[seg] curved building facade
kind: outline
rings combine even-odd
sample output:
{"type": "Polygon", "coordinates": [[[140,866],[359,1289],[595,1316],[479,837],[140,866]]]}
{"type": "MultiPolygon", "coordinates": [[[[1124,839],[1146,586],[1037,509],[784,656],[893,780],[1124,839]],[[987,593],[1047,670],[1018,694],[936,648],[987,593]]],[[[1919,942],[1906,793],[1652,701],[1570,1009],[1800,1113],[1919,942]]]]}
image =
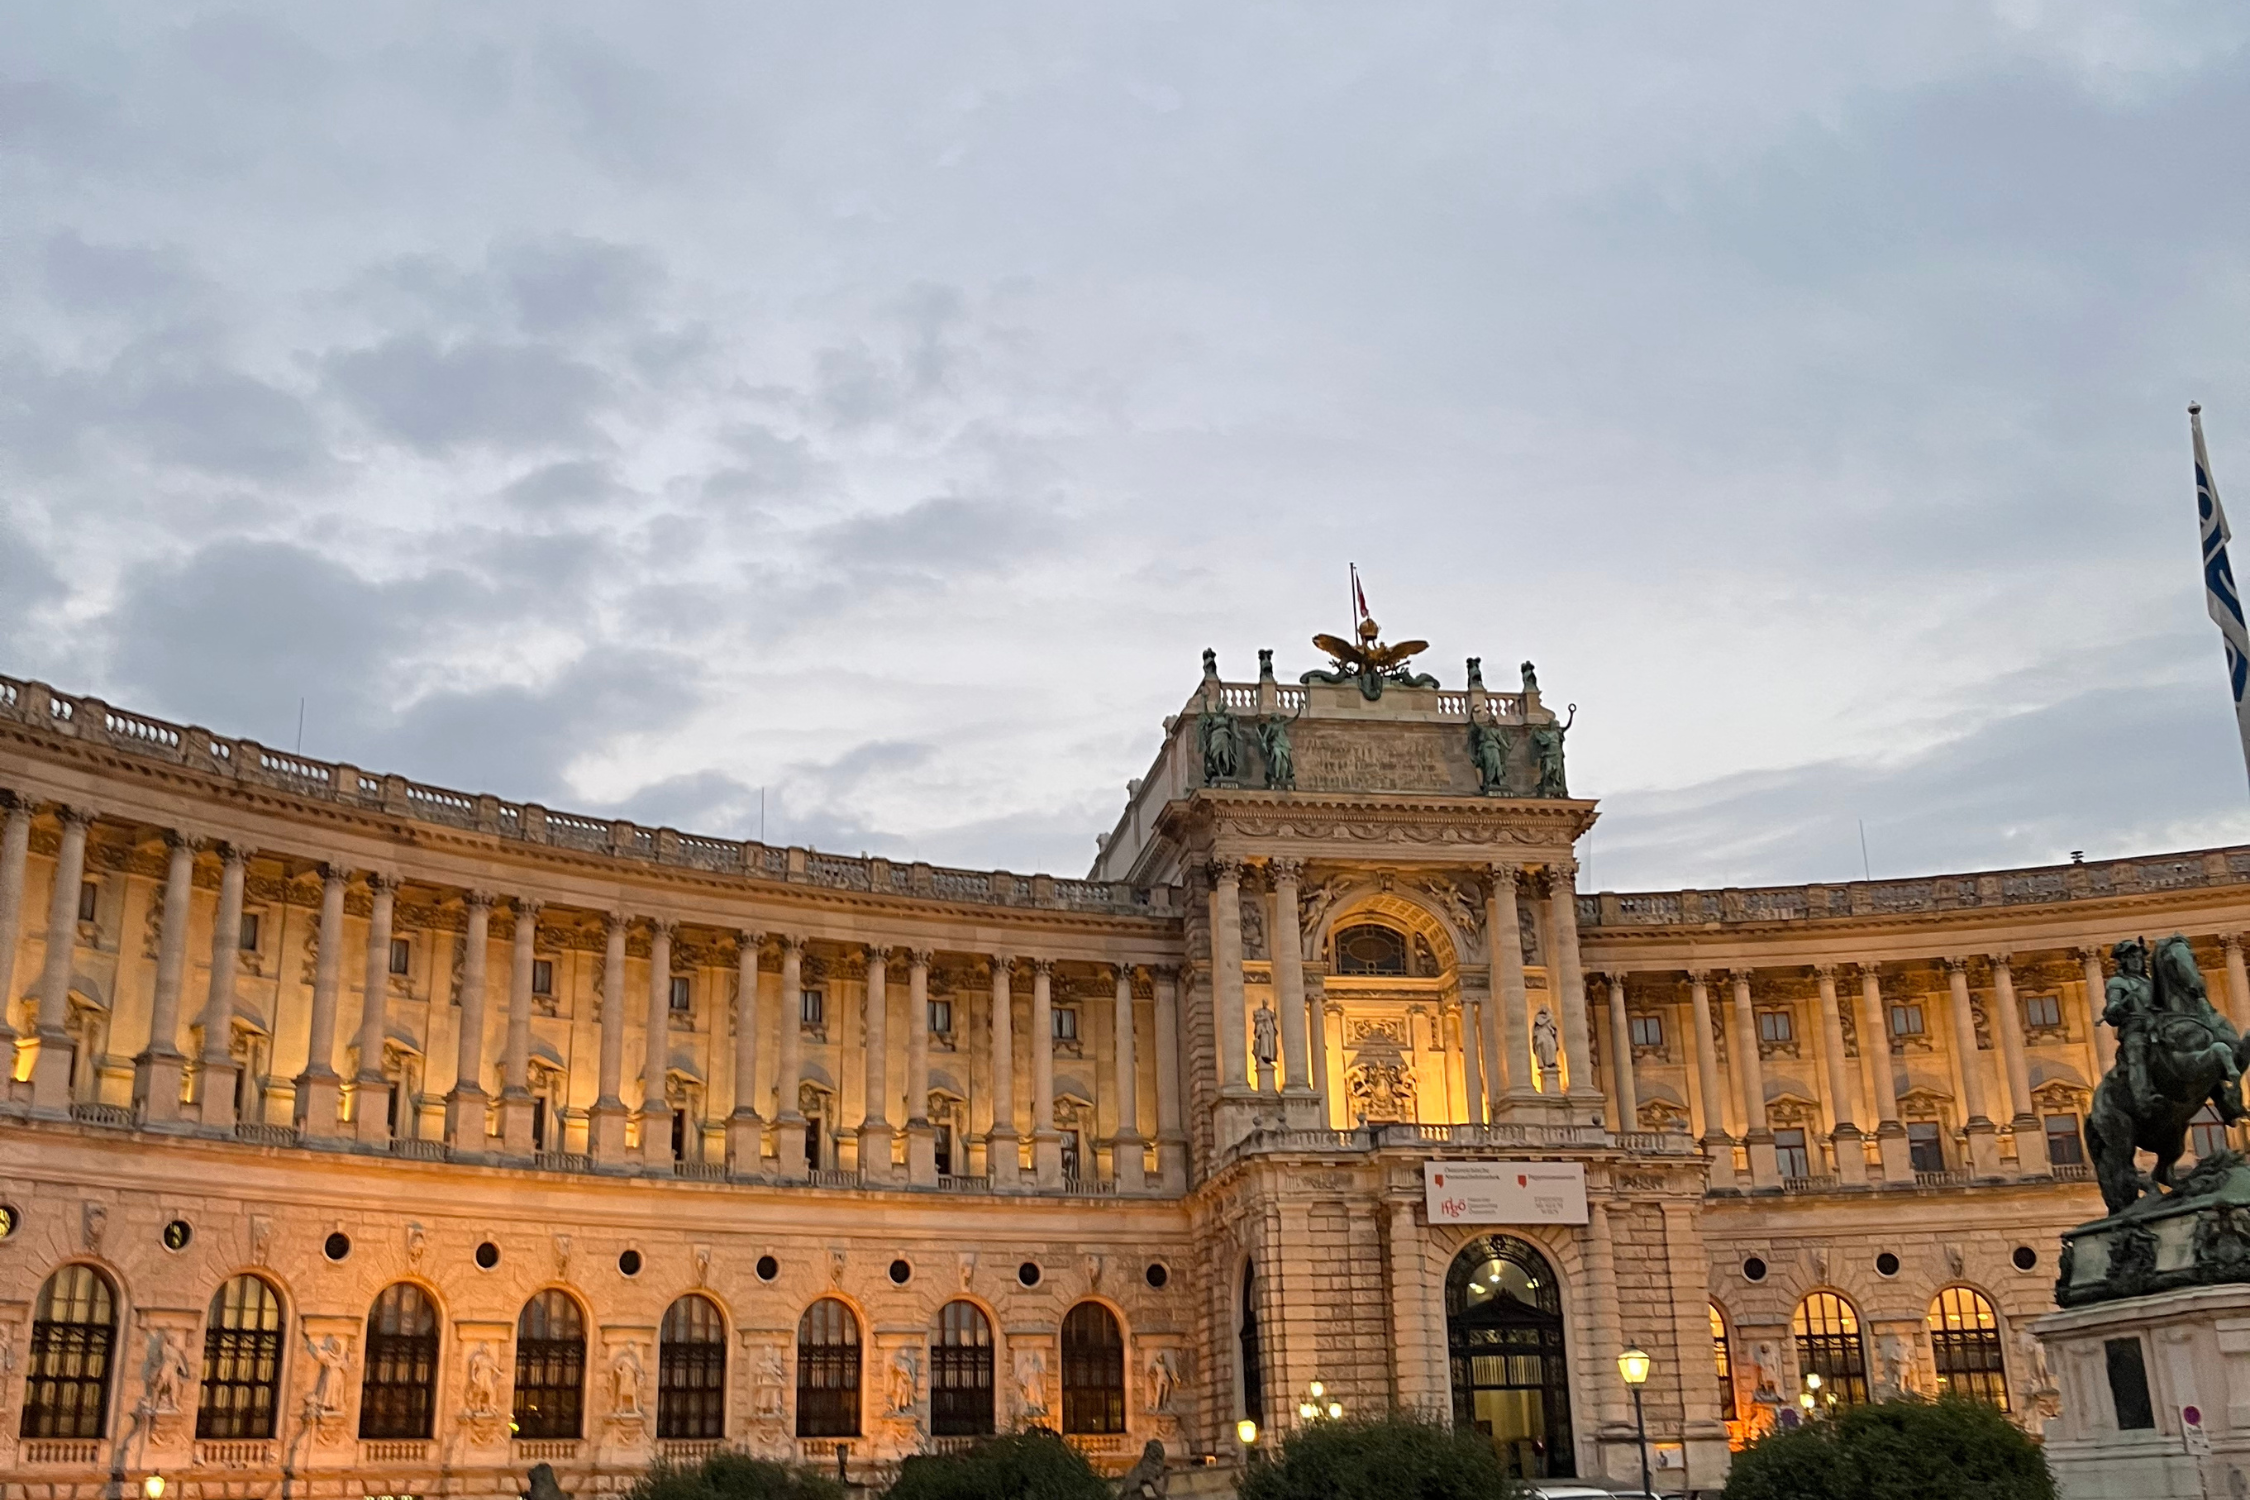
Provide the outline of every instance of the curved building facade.
{"type": "Polygon", "coordinates": [[[1580,892],[1572,851],[1598,810],[1565,790],[1556,725],[1537,692],[1449,691],[1402,672],[1229,684],[1209,662],[1086,879],[947,869],[649,829],[366,773],[0,678],[0,1044],[0,1482],[70,1497],[157,1472],[189,1493],[518,1494],[527,1464],[553,1462],[568,1491],[612,1487],[654,1459],[732,1447],[869,1471],[995,1430],[1049,1425],[1112,1468],[1159,1440],[1176,1459],[1236,1459],[1238,1418],[1285,1431],[1308,1409],[1447,1411],[1534,1475],[1637,1473],[1622,1349],[1653,1356],[1643,1400],[1660,1471],[1714,1485],[1735,1443],[1799,1404],[1956,1387],[2034,1424],[2057,1396],[2024,1325],[2051,1304],[2056,1233],[2099,1212],[2078,1128],[2111,1042],[2096,1020],[2110,942],[2185,931],[2238,1025],[2249,1021],[2250,849],[1913,880],[1726,891],[1580,892]]]}

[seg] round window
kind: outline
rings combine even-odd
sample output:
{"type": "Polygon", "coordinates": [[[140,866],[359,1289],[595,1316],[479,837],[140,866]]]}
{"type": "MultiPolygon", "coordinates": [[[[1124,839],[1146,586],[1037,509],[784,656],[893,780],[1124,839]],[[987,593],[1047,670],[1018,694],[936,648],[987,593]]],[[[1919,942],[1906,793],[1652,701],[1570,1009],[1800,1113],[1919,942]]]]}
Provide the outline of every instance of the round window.
{"type": "Polygon", "coordinates": [[[1742,1274],[1746,1280],[1753,1282],[1762,1282],[1767,1274],[1767,1264],[1759,1257],[1751,1256],[1742,1263],[1742,1274]]]}
{"type": "Polygon", "coordinates": [[[1168,1283],[1169,1275],[1168,1269],[1162,1262],[1151,1262],[1147,1267],[1145,1273],[1146,1283],[1153,1289],[1162,1289],[1168,1283]]]}
{"type": "Polygon", "coordinates": [[[1879,1254],[1874,1263],[1879,1274],[1887,1278],[1896,1276],[1900,1268],[1899,1258],[1893,1253],[1885,1251],[1879,1254]]]}
{"type": "Polygon", "coordinates": [[[761,1281],[771,1282],[777,1277],[779,1268],[776,1258],[769,1254],[759,1257],[754,1270],[761,1281]]]}
{"type": "Polygon", "coordinates": [[[20,1213],[12,1204],[0,1203],[0,1240],[4,1240],[13,1234],[20,1224],[20,1213]]]}
{"type": "Polygon", "coordinates": [[[350,1254],[352,1246],[349,1236],[340,1231],[329,1233],[324,1242],[324,1253],[329,1260],[340,1262],[350,1254]]]}
{"type": "Polygon", "coordinates": [[[2037,1252],[2029,1246],[2017,1246],[2012,1255],[2012,1262],[2019,1271],[2028,1272],[2032,1271],[2037,1267],[2039,1258],[2037,1252]]]}
{"type": "Polygon", "coordinates": [[[892,1260],[888,1269],[889,1278],[895,1285],[905,1285],[912,1277],[912,1268],[908,1261],[901,1258],[892,1260]]]}
{"type": "Polygon", "coordinates": [[[186,1220],[176,1219],[167,1223],[162,1230],[162,1243],[168,1250],[175,1251],[184,1250],[191,1241],[193,1233],[191,1225],[186,1220]]]}
{"type": "Polygon", "coordinates": [[[500,1253],[497,1245],[489,1241],[479,1243],[474,1252],[474,1262],[480,1269],[491,1270],[497,1265],[500,1259],[500,1253]]]}
{"type": "Polygon", "coordinates": [[[617,1264],[621,1274],[628,1277],[637,1276],[642,1269],[643,1261],[640,1251],[633,1249],[626,1249],[619,1255],[617,1264]]]}
{"type": "Polygon", "coordinates": [[[1042,1279],[1042,1269],[1036,1262],[1027,1260],[1019,1265],[1017,1276],[1020,1284],[1027,1288],[1037,1287],[1042,1279]]]}

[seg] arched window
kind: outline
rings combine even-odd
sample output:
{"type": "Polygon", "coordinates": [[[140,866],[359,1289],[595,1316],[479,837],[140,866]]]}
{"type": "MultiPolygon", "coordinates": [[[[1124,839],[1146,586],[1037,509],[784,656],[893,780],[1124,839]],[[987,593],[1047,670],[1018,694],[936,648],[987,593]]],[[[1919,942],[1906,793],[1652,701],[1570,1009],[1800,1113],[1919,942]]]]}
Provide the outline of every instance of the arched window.
{"type": "Polygon", "coordinates": [[[1480,1432],[1492,1442],[1509,1472],[1528,1478],[1573,1477],[1575,1467],[1561,1296],[1551,1266],[1534,1245],[1512,1236],[1494,1235],[1466,1246],[1449,1269],[1446,1291],[1448,1347],[1456,1429],[1480,1432]]]}
{"type": "Polygon", "coordinates": [[[1242,1277],[1238,1329],[1238,1348],[1243,1414],[1264,1425],[1265,1419],[1262,1366],[1262,1344],[1257,1316],[1254,1263],[1246,1261],[1242,1277]]]}
{"type": "Polygon", "coordinates": [[[107,1397],[116,1333],[115,1293],[106,1277],[93,1267],[74,1263],[55,1270],[41,1288],[32,1331],[20,1432],[22,1438],[100,1438],[104,1433],[107,1397]]]}
{"type": "Polygon", "coordinates": [[[710,1298],[690,1293],[671,1303],[660,1329],[657,1427],[659,1439],[708,1439],[724,1437],[725,1414],[726,1332],[722,1315],[710,1298]]]}
{"type": "Polygon", "coordinates": [[[814,1302],[801,1317],[798,1332],[797,1404],[797,1436],[802,1437],[854,1437],[860,1432],[860,1405],[861,1349],[856,1317],[846,1304],[831,1297],[814,1302]]]}
{"type": "Polygon", "coordinates": [[[1064,1434],[1122,1434],[1125,1430],[1123,1341],[1117,1320],[1105,1305],[1087,1301],[1072,1308],[1063,1321],[1061,1335],[1063,1426],[1064,1434]]]}
{"type": "Polygon", "coordinates": [[[1716,1373],[1719,1386],[1722,1419],[1729,1422],[1737,1420],[1736,1393],[1733,1378],[1730,1346],[1725,1323],[1720,1311],[1714,1304],[1709,1306],[1710,1328],[1714,1346],[1716,1373]]]}
{"type": "Polygon", "coordinates": [[[931,1432],[935,1436],[981,1436],[995,1432],[993,1341],[989,1319],[975,1304],[957,1299],[942,1306],[932,1337],[930,1371],[931,1432]]]}
{"type": "Polygon", "coordinates": [[[1803,1300],[1796,1309],[1792,1324],[1801,1372],[1821,1375],[1823,1397],[1834,1405],[1857,1405],[1868,1399],[1864,1348],[1855,1311],[1849,1302],[1831,1292],[1815,1292],[1803,1300]]]}
{"type": "Polygon", "coordinates": [[[435,1308],[425,1291],[409,1282],[388,1286],[373,1303],[368,1319],[359,1434],[362,1439],[428,1439],[432,1434],[435,1380],[439,1348],[439,1327],[435,1308]]]}
{"type": "Polygon", "coordinates": [[[280,1300],[271,1286],[260,1277],[244,1274],[226,1281],[211,1301],[207,1322],[195,1434],[199,1440],[265,1439],[274,1437],[282,1350],[280,1300]]]}
{"type": "Polygon", "coordinates": [[[1341,975],[1404,977],[1408,974],[1406,941],[1401,933],[1387,926],[1367,923],[1339,929],[1333,942],[1337,973],[1341,975]]]}
{"type": "Polygon", "coordinates": [[[1930,1306],[1927,1319],[1940,1394],[1955,1393],[1982,1400],[2004,1411],[2009,1409],[2003,1350],[1995,1313],[1990,1301],[1971,1288],[1957,1286],[1943,1290],[1930,1306]]]}
{"type": "Polygon", "coordinates": [[[516,1437],[528,1440],[576,1439],[581,1437],[586,1343],[583,1316],[577,1301],[563,1291],[551,1289],[536,1294],[524,1307],[518,1320],[513,1411],[516,1437]]]}

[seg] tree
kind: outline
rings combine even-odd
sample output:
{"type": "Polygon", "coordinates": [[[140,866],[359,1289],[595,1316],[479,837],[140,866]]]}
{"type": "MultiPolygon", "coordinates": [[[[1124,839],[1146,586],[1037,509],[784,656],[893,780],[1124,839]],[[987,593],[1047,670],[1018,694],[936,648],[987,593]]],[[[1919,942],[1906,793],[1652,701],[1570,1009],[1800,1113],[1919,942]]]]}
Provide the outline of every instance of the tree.
{"type": "Polygon", "coordinates": [[[658,1463],[633,1485],[625,1500],[845,1500],[845,1491],[836,1481],[816,1471],[775,1463],[732,1452],[720,1452],[694,1464],[658,1463]]]}
{"type": "Polygon", "coordinates": [[[1489,1440],[1412,1413],[1396,1412],[1382,1416],[1313,1422],[1288,1434],[1275,1453],[1254,1459],[1237,1483],[1237,1500],[1513,1500],[1523,1492],[1504,1470],[1489,1440]]]}
{"type": "Polygon", "coordinates": [[[1948,1396],[1934,1403],[1910,1398],[1846,1408],[1831,1419],[1771,1433],[1734,1458],[1723,1500],[2054,1500],[2055,1489],[2040,1448],[1997,1409],[1966,1397],[1948,1396]]]}
{"type": "Polygon", "coordinates": [[[911,1456],[903,1462],[898,1479],[886,1494],[886,1500],[1110,1500],[1111,1489],[1083,1457],[1051,1431],[1035,1429],[1021,1433],[987,1440],[960,1454],[911,1456]]]}

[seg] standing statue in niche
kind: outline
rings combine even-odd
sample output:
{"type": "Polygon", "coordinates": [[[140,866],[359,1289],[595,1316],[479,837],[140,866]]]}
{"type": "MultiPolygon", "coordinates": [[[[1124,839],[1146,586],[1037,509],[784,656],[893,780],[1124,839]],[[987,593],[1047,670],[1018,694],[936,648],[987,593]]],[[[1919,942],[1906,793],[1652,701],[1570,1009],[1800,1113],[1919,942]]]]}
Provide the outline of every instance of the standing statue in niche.
{"type": "Polygon", "coordinates": [[[1277,1015],[1270,1007],[1261,1004],[1253,1014],[1253,1056],[1261,1071],[1274,1068],[1278,1057],[1277,1015]]]}
{"type": "Polygon", "coordinates": [[[893,1356],[890,1368],[887,1410],[893,1416],[912,1416],[917,1413],[921,1372],[914,1351],[902,1347],[893,1356]]]}
{"type": "Polygon", "coordinates": [[[1575,718],[1575,703],[1568,707],[1568,717],[1564,722],[1535,725],[1531,731],[1531,740],[1538,776],[1536,795],[1545,798],[1565,798],[1569,797],[1564,770],[1564,739],[1575,718]]]}
{"type": "Polygon", "coordinates": [[[1560,1046],[1559,1032],[1552,1011],[1542,1007],[1534,1020],[1531,1031],[1532,1048],[1543,1074],[1552,1081],[1557,1075],[1560,1046]]]}
{"type": "Polygon", "coordinates": [[[645,1369],[634,1345],[625,1344],[611,1362],[612,1396],[612,1418],[620,1420],[633,1420],[642,1417],[641,1395],[645,1369]]]}
{"type": "Polygon", "coordinates": [[[1506,741],[1500,729],[1491,722],[1474,718],[1474,707],[1468,731],[1469,753],[1478,775],[1480,792],[1487,795],[1506,792],[1506,741]]]}

